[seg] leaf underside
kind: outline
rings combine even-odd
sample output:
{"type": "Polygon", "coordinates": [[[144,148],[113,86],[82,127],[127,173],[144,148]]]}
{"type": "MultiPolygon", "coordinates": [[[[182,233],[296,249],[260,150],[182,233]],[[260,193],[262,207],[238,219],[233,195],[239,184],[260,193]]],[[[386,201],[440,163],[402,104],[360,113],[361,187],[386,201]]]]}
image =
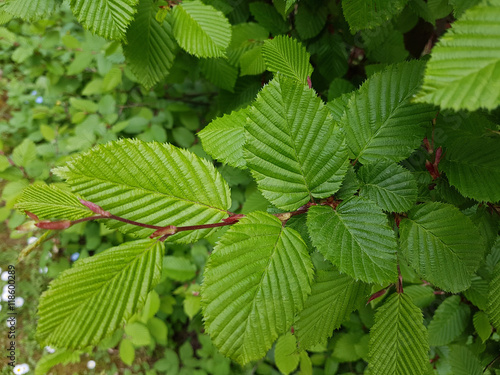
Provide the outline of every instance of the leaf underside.
{"type": "Polygon", "coordinates": [[[201,294],[206,329],[220,352],[242,364],[262,358],[270,348],[275,340],[289,329],[297,312],[301,310],[308,295],[313,274],[312,264],[305,243],[295,230],[283,227],[281,221],[275,217],[262,212],[255,212],[249,214],[228,230],[216,246],[206,266],[201,294]]]}

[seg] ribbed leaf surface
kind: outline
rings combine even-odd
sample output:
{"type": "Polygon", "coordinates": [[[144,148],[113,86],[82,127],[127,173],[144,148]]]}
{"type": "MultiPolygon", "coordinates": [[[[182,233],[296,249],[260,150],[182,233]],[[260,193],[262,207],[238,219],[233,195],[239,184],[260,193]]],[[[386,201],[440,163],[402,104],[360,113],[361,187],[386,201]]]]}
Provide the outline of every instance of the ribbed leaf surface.
{"type": "Polygon", "coordinates": [[[408,214],[408,218],[402,220],[400,224],[400,240],[402,253],[406,258],[411,266],[426,280],[447,291],[458,292],[465,290],[471,285],[471,279],[473,274],[477,269],[483,257],[484,249],[483,241],[478,230],[469,219],[454,206],[447,204],[434,202],[415,206],[408,214]]]}
{"type": "Polygon", "coordinates": [[[310,56],[305,47],[296,40],[287,36],[278,36],[273,39],[266,41],[262,49],[262,54],[268,70],[274,73],[280,73],[288,77],[293,78],[302,83],[307,83],[307,76],[311,76],[313,69],[309,61],[310,60],[310,56]]]}
{"type": "Polygon", "coordinates": [[[124,38],[128,26],[133,19],[138,0],[70,0],[71,9],[78,20],[82,25],[103,38],[110,39],[120,40],[124,38]]]}
{"type": "Polygon", "coordinates": [[[378,26],[386,22],[402,11],[408,0],[342,0],[342,6],[344,15],[350,27],[352,33],[355,34],[357,31],[378,26]]]}
{"type": "Polygon", "coordinates": [[[211,58],[209,59],[204,59],[200,60],[199,65],[201,71],[207,79],[215,85],[222,89],[227,90],[232,92],[234,88],[236,81],[238,77],[238,70],[236,66],[230,65],[226,58],[211,58]]]}
{"type": "Polygon", "coordinates": [[[394,231],[388,226],[387,218],[380,208],[370,201],[358,197],[354,197],[340,204],[335,210],[328,206],[314,206],[309,209],[307,221],[308,230],[314,246],[330,261],[342,271],[356,279],[371,283],[375,282],[381,284],[388,281],[394,281],[397,276],[396,265],[396,253],[397,245],[394,231]]]}
{"type": "Polygon", "coordinates": [[[446,300],[442,302],[435,312],[433,318],[428,327],[430,345],[435,346],[443,346],[449,344],[459,336],[460,336],[469,323],[470,309],[468,305],[460,303],[460,296],[456,295],[447,298],[446,300]]]}
{"type": "Polygon", "coordinates": [[[65,191],[60,189],[55,186],[43,185],[32,185],[23,190],[22,194],[16,201],[16,208],[21,211],[28,211],[38,216],[39,219],[59,219],[74,220],[94,215],[92,211],[80,203],[79,198],[70,192],[65,191]]]}
{"type": "Polygon", "coordinates": [[[167,17],[162,23],[158,23],[155,18],[158,7],[152,0],[140,0],[137,9],[137,15],[127,31],[127,38],[128,42],[124,47],[124,53],[131,69],[141,84],[148,88],[153,86],[168,75],[174,59],[177,46],[174,40],[170,21],[171,17],[167,17]]]}
{"type": "Polygon", "coordinates": [[[314,91],[290,78],[278,76],[261,91],[254,105],[248,112],[250,120],[247,124],[245,157],[259,188],[267,199],[279,208],[286,210],[293,210],[308,202],[313,197],[323,198],[334,194],[339,188],[348,166],[347,153],[342,132],[333,122],[328,110],[314,91]]]}
{"type": "Polygon", "coordinates": [[[56,4],[57,4],[55,0],[12,0],[6,2],[1,9],[2,11],[25,20],[30,21],[50,16],[56,8],[56,4]]]}
{"type": "Polygon", "coordinates": [[[247,165],[243,155],[243,147],[245,143],[245,126],[247,119],[247,107],[223,116],[214,120],[206,127],[197,134],[202,142],[204,150],[215,159],[237,168],[243,168],[247,165]]]}
{"type": "Polygon", "coordinates": [[[161,268],[164,247],[161,242],[149,240],[140,240],[132,242],[128,242],[76,263],[71,269],[65,271],[49,285],[49,289],[42,295],[38,309],[39,318],[36,338],[43,344],[59,348],[83,348],[96,345],[104,338],[110,335],[138,310],[144,303],[149,292],[160,280],[161,268]]]}
{"type": "Polygon", "coordinates": [[[233,225],[220,240],[210,257],[204,272],[204,282],[201,291],[206,330],[221,353],[243,364],[263,357],[279,335],[287,331],[293,322],[295,314],[302,309],[309,293],[313,274],[312,264],[305,243],[295,230],[283,227],[281,221],[275,217],[261,212],[253,212],[233,225]]]}
{"type": "Polygon", "coordinates": [[[448,145],[444,159],[440,164],[441,169],[445,172],[451,185],[455,186],[462,195],[481,201],[492,202],[500,201],[500,143],[498,139],[476,138],[468,136],[458,139],[448,145]]]}
{"type": "Polygon", "coordinates": [[[304,309],[299,312],[294,324],[295,332],[300,348],[306,350],[319,343],[324,343],[341,324],[350,316],[351,312],[361,307],[367,300],[371,290],[369,285],[362,282],[356,281],[344,273],[343,275],[332,267],[328,270],[318,270],[312,287],[311,294],[308,298],[305,303],[304,309]]]}
{"type": "Polygon", "coordinates": [[[359,179],[364,183],[361,188],[360,192],[360,196],[364,196],[373,201],[384,210],[394,212],[403,212],[411,208],[416,201],[418,190],[416,180],[410,172],[397,164],[381,160],[373,164],[369,164],[361,167],[358,172],[359,179]]]}
{"type": "MultiPolygon", "coordinates": [[[[158,226],[174,225],[178,226],[193,225],[218,222],[226,215],[226,210],[231,206],[229,187],[211,163],[185,150],[179,149],[169,144],[148,143],[137,140],[125,139],[98,146],[87,152],[74,157],[66,166],[55,170],[58,175],[66,179],[76,193],[116,215],[127,219],[158,226]]],[[[115,221],[107,221],[110,227],[141,237],[149,236],[153,230],[115,221]]],[[[199,230],[192,232],[182,232],[170,238],[190,242],[209,234],[210,230],[199,230]]]]}
{"type": "Polygon", "coordinates": [[[420,85],[424,67],[423,62],[407,62],[390,66],[385,70],[370,77],[352,97],[347,107],[346,112],[340,122],[345,131],[347,144],[352,158],[358,159],[363,163],[383,158],[399,161],[409,156],[420,144],[423,137],[423,124],[432,119],[436,112],[429,105],[415,104],[410,102],[413,96],[420,85]]]}
{"type": "Polygon", "coordinates": [[[424,375],[428,360],[428,353],[429,347],[426,328],[423,324],[423,318],[421,310],[413,304],[412,299],[404,294],[393,294],[378,310],[375,317],[375,323],[370,332],[370,357],[369,366],[371,374],[412,375],[424,375]]]}
{"type": "Polygon", "coordinates": [[[210,5],[206,5],[198,0],[192,1],[185,1],[175,6],[173,15],[174,21],[173,32],[176,39],[179,44],[185,51],[198,57],[220,57],[225,56],[225,51],[231,40],[231,34],[232,30],[229,22],[222,12],[218,11],[210,5]]]}
{"type": "Polygon", "coordinates": [[[490,282],[489,287],[488,300],[488,308],[487,312],[491,323],[497,330],[500,330],[500,263],[498,263],[493,272],[493,278],[490,282]]]}
{"type": "Polygon", "coordinates": [[[483,369],[481,363],[477,357],[466,347],[461,345],[456,345],[451,347],[451,350],[449,358],[449,362],[451,365],[453,375],[483,375],[483,369]]]}
{"type": "Polygon", "coordinates": [[[494,109],[500,104],[500,0],[489,0],[481,3],[465,12],[440,39],[434,48],[426,69],[423,86],[417,97],[417,101],[433,103],[443,108],[451,108],[455,110],[464,109],[471,111],[481,108],[494,109]]]}

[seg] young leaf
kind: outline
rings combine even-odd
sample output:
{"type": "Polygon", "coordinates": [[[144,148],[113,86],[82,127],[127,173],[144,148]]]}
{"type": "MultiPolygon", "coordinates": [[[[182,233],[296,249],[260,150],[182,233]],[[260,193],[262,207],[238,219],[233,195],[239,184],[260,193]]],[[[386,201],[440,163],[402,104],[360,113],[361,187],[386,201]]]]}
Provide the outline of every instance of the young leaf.
{"type": "Polygon", "coordinates": [[[137,10],[137,14],[134,20],[128,29],[127,34],[128,43],[124,47],[124,53],[130,68],[141,84],[148,88],[152,87],[166,76],[167,76],[173,63],[177,46],[174,40],[171,24],[171,17],[167,17],[163,22],[158,23],[155,18],[157,7],[154,1],[150,0],[140,0],[137,10]]]}
{"type": "Polygon", "coordinates": [[[482,2],[464,13],[440,39],[433,49],[431,57],[427,65],[423,85],[415,100],[419,102],[433,103],[443,108],[450,108],[456,110],[465,109],[471,111],[481,108],[492,109],[496,108],[500,103],[500,0],[495,0],[482,2]]]}
{"type": "Polygon", "coordinates": [[[70,5],[73,12],[80,23],[94,33],[107,39],[111,39],[120,40],[124,38],[127,29],[133,18],[138,0],[70,0],[70,5]]]}
{"type": "Polygon", "coordinates": [[[295,337],[289,332],[279,338],[277,341],[274,354],[275,360],[276,365],[282,374],[287,375],[294,371],[297,367],[300,359],[297,348],[296,341],[295,337]]]}
{"type": "Polygon", "coordinates": [[[175,6],[173,15],[174,21],[173,32],[176,39],[179,44],[185,51],[198,57],[221,57],[226,56],[226,50],[231,40],[231,27],[229,22],[222,12],[218,11],[210,5],[206,5],[197,0],[185,1],[175,6]]]}
{"type": "Polygon", "coordinates": [[[461,194],[479,201],[494,202],[500,201],[500,149],[498,140],[481,137],[471,137],[470,136],[460,138],[448,145],[444,159],[439,165],[441,170],[445,172],[450,184],[456,187],[461,194]]]}
{"type": "Polygon", "coordinates": [[[266,70],[266,66],[262,54],[262,45],[257,45],[242,54],[240,58],[239,63],[241,71],[240,76],[248,75],[255,75],[262,74],[266,70]]]}
{"type": "Polygon", "coordinates": [[[493,277],[490,282],[489,289],[489,295],[488,293],[489,300],[487,313],[493,326],[498,330],[500,330],[500,263],[498,263],[494,269],[493,273],[493,277]]]}
{"type": "Polygon", "coordinates": [[[223,116],[214,120],[206,127],[197,134],[202,142],[204,150],[215,159],[237,168],[243,168],[247,165],[243,155],[243,147],[245,143],[245,131],[244,129],[247,119],[248,108],[244,108],[223,116]]]}
{"type": "MultiPolygon", "coordinates": [[[[169,144],[148,143],[137,140],[124,139],[98,146],[85,153],[76,156],[68,162],[66,166],[55,170],[58,175],[66,179],[75,192],[113,214],[131,220],[158,226],[174,225],[178,226],[195,225],[218,222],[226,215],[231,204],[229,187],[212,164],[188,151],[179,149],[169,144]]],[[[151,234],[153,230],[115,221],[108,221],[109,228],[118,228],[125,233],[130,233],[140,237],[145,237],[151,234]]],[[[171,238],[190,242],[209,234],[210,230],[203,229],[192,232],[187,231],[176,234],[171,238]]]]}
{"type": "Polygon", "coordinates": [[[36,215],[40,219],[59,219],[74,220],[90,216],[94,214],[90,209],[80,203],[79,198],[70,192],[60,189],[53,185],[38,185],[32,185],[23,190],[22,194],[16,201],[16,208],[21,211],[28,211],[36,215]]]}
{"type": "Polygon", "coordinates": [[[273,39],[266,41],[262,49],[262,54],[268,70],[274,73],[280,73],[288,77],[293,78],[304,84],[307,82],[307,77],[310,77],[313,71],[313,68],[309,62],[310,56],[305,47],[296,40],[287,36],[278,36],[273,39]]]}
{"type": "Polygon", "coordinates": [[[485,250],[482,238],[478,230],[469,219],[454,206],[447,204],[435,202],[415,206],[408,214],[408,218],[403,219],[400,224],[400,237],[402,253],[409,263],[422,277],[444,290],[454,292],[459,292],[468,288],[471,284],[472,276],[480,264],[485,250]]]}
{"type": "Polygon", "coordinates": [[[365,196],[374,202],[384,210],[392,212],[403,212],[411,208],[416,201],[418,192],[417,183],[411,172],[396,164],[382,160],[373,164],[369,164],[361,167],[358,172],[358,177],[363,183],[360,192],[360,196],[365,196]]]}
{"type": "Polygon", "coordinates": [[[312,287],[311,294],[308,298],[305,303],[304,309],[300,311],[294,324],[297,340],[301,349],[308,349],[319,343],[324,343],[332,334],[349,316],[353,311],[361,307],[367,300],[371,290],[370,286],[362,282],[356,281],[349,276],[341,273],[330,266],[328,270],[318,270],[312,287]]]}
{"type": "Polygon", "coordinates": [[[428,353],[429,347],[426,328],[423,324],[423,318],[421,310],[414,305],[410,297],[403,294],[393,294],[378,310],[375,317],[375,323],[370,332],[370,355],[369,368],[371,374],[417,375],[424,374],[428,359],[428,353]]]}
{"type": "Polygon", "coordinates": [[[466,346],[460,345],[453,345],[451,349],[449,357],[449,362],[451,365],[453,375],[483,375],[483,368],[479,360],[466,346]]]}
{"type": "Polygon", "coordinates": [[[370,283],[380,283],[393,281],[397,278],[396,262],[397,264],[396,253],[397,245],[394,231],[388,226],[387,218],[380,208],[370,201],[357,197],[342,202],[335,210],[328,206],[314,206],[309,209],[307,221],[308,230],[314,246],[330,261],[339,268],[340,272],[345,272],[352,277],[370,283]]]}
{"type": "Polygon", "coordinates": [[[363,163],[370,162],[383,158],[390,159],[396,162],[406,158],[419,146],[424,135],[422,125],[431,120],[436,113],[430,105],[416,105],[410,101],[420,85],[424,67],[423,63],[419,61],[413,61],[390,66],[385,70],[370,77],[353,96],[350,100],[343,118],[340,123],[344,129],[347,143],[351,156],[363,163]]]}
{"type": "Polygon", "coordinates": [[[456,295],[449,297],[444,301],[443,301],[434,314],[434,316],[428,327],[429,335],[429,342],[431,346],[443,346],[449,344],[459,336],[460,336],[467,326],[470,314],[470,309],[468,305],[460,303],[460,296],[456,295]]]}
{"type": "Polygon", "coordinates": [[[360,30],[378,26],[386,22],[402,11],[408,0],[376,0],[372,1],[358,0],[342,0],[342,4],[343,12],[353,34],[360,30]]]}
{"type": "Polygon", "coordinates": [[[1,10],[2,11],[27,21],[31,21],[42,18],[48,18],[55,10],[57,4],[55,0],[16,0],[12,1],[8,1],[3,3],[1,10]]]}
{"type": "Polygon", "coordinates": [[[334,194],[340,186],[348,166],[347,153],[342,132],[333,122],[328,110],[313,90],[289,78],[278,76],[263,89],[248,114],[250,119],[246,127],[246,135],[245,156],[247,163],[263,194],[271,203],[284,210],[295,209],[306,203],[313,197],[323,198],[334,194]]]}
{"type": "Polygon", "coordinates": [[[72,268],[63,272],[56,280],[52,281],[48,289],[41,297],[38,310],[39,318],[36,338],[44,345],[49,345],[59,348],[84,348],[90,345],[96,345],[104,338],[110,335],[138,310],[142,307],[150,290],[159,282],[164,247],[161,242],[149,240],[140,240],[132,242],[128,242],[76,263],[72,268]]]}
{"type": "Polygon", "coordinates": [[[308,295],[313,274],[312,263],[303,240],[295,230],[284,227],[279,219],[266,213],[256,212],[250,214],[231,227],[219,241],[209,259],[205,269],[201,294],[206,330],[221,353],[243,364],[263,357],[276,339],[290,328],[296,313],[301,310],[308,295]]]}

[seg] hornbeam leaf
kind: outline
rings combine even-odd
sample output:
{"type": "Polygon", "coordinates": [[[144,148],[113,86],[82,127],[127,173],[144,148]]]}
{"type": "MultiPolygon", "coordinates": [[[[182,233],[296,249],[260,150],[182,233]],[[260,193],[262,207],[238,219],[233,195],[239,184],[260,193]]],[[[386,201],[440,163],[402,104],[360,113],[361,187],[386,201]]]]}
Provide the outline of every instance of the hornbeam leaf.
{"type": "Polygon", "coordinates": [[[453,375],[483,375],[483,369],[481,363],[477,357],[465,346],[461,345],[454,345],[449,349],[451,349],[449,358],[449,362],[451,366],[453,375]]]}
{"type": "Polygon", "coordinates": [[[124,38],[127,28],[133,19],[138,0],[70,0],[70,4],[72,11],[78,20],[82,25],[103,38],[110,39],[120,40],[124,38]]]}
{"type": "Polygon", "coordinates": [[[140,0],[139,4],[137,8],[138,12],[134,20],[128,29],[127,34],[128,43],[124,47],[124,53],[132,71],[137,78],[139,82],[147,88],[151,87],[167,76],[173,63],[177,46],[174,40],[171,25],[171,17],[167,17],[165,21],[159,23],[155,18],[158,8],[155,2],[151,0],[140,0]]]}
{"type": "Polygon", "coordinates": [[[443,160],[439,165],[441,170],[445,172],[451,185],[455,186],[462,195],[481,201],[492,202],[500,201],[500,149],[498,140],[485,138],[473,137],[468,136],[458,139],[447,146],[446,154],[443,160]]]}
{"type": "Polygon", "coordinates": [[[308,230],[313,244],[323,256],[337,266],[341,272],[345,272],[352,277],[370,283],[374,282],[380,284],[390,281],[394,281],[397,276],[396,255],[397,244],[394,232],[388,225],[387,218],[380,208],[370,201],[357,197],[342,202],[335,210],[328,206],[314,206],[309,209],[307,220],[308,230]]]}
{"type": "Polygon", "coordinates": [[[65,271],[49,285],[49,289],[42,295],[38,309],[39,318],[37,330],[37,338],[42,344],[62,348],[84,348],[98,344],[103,339],[109,336],[138,310],[142,307],[150,290],[160,281],[164,245],[160,241],[139,240],[132,242],[128,242],[76,263],[71,269],[65,271]]]}
{"type": "Polygon", "coordinates": [[[487,312],[490,320],[493,326],[498,330],[500,330],[500,263],[498,263],[494,269],[493,273],[493,277],[489,284],[488,303],[488,307],[487,312]]]}
{"type": "Polygon", "coordinates": [[[254,212],[243,218],[229,229],[219,241],[209,259],[204,272],[204,280],[201,291],[202,303],[206,329],[220,352],[242,364],[262,358],[271,347],[276,338],[287,331],[293,322],[295,314],[303,308],[305,300],[310,292],[310,286],[313,275],[313,269],[306,245],[296,230],[284,227],[278,218],[262,212],[254,212]]]}
{"type": "Polygon", "coordinates": [[[236,81],[238,77],[238,69],[227,61],[227,59],[222,58],[218,58],[214,59],[213,58],[209,59],[204,59],[200,60],[200,69],[207,79],[215,85],[222,89],[227,90],[232,92],[234,88],[236,81]]]}
{"type": "Polygon", "coordinates": [[[373,28],[381,25],[402,11],[408,0],[375,0],[371,1],[359,0],[342,0],[342,7],[345,18],[349,24],[352,33],[355,34],[357,31],[369,28],[373,28]]]}
{"type": "Polygon", "coordinates": [[[387,211],[394,212],[403,212],[411,208],[416,201],[418,192],[417,183],[411,172],[396,164],[382,160],[373,164],[369,164],[361,167],[358,172],[358,177],[363,183],[360,192],[360,196],[365,196],[387,211]]]}
{"type": "Polygon", "coordinates": [[[301,349],[308,349],[315,345],[326,341],[332,334],[335,329],[339,328],[342,323],[350,316],[351,312],[361,307],[367,300],[371,290],[370,285],[362,282],[356,281],[346,274],[342,274],[331,266],[326,270],[318,270],[312,287],[311,294],[308,298],[305,303],[304,309],[300,311],[294,324],[295,332],[301,349]]]}
{"type": "Polygon", "coordinates": [[[469,322],[470,310],[468,305],[460,303],[460,296],[454,295],[444,300],[434,313],[434,316],[428,327],[429,335],[429,343],[433,346],[443,346],[450,343],[463,333],[469,322]]]}
{"type": "Polygon", "coordinates": [[[21,211],[28,211],[36,215],[40,219],[59,219],[74,220],[94,215],[90,209],[80,203],[79,198],[70,192],[60,189],[53,185],[32,185],[23,190],[22,194],[16,201],[16,208],[21,211]]]}
{"type": "Polygon", "coordinates": [[[482,2],[466,11],[439,40],[432,51],[431,58],[428,62],[422,87],[416,98],[417,101],[431,103],[438,105],[442,108],[450,108],[456,110],[465,109],[471,111],[481,108],[494,109],[500,104],[500,0],[491,0],[482,2]]]}
{"type": "Polygon", "coordinates": [[[422,125],[431,120],[436,113],[431,106],[422,104],[416,105],[410,102],[420,85],[425,64],[419,61],[391,65],[385,70],[370,77],[351,98],[344,115],[340,122],[345,131],[347,144],[350,152],[350,156],[364,163],[374,161],[378,159],[390,159],[397,162],[406,158],[419,146],[424,135],[422,125]]]}
{"type": "Polygon", "coordinates": [[[271,40],[267,40],[262,48],[262,54],[268,70],[275,73],[280,73],[288,77],[293,78],[304,84],[307,82],[307,77],[312,75],[313,68],[309,62],[310,56],[305,47],[296,40],[287,36],[278,36],[271,40]]]}
{"type": "Polygon", "coordinates": [[[402,254],[406,257],[409,263],[422,277],[444,290],[454,292],[459,292],[468,288],[471,284],[472,277],[482,261],[485,248],[481,235],[470,219],[453,206],[448,204],[435,202],[415,206],[408,214],[408,218],[403,219],[400,224],[400,238],[402,254]]]}
{"type": "Polygon", "coordinates": [[[237,168],[245,168],[246,164],[243,154],[243,147],[245,143],[245,126],[247,119],[247,108],[243,108],[239,110],[223,116],[214,120],[198,134],[202,142],[204,150],[214,158],[237,168]]]}
{"type": "Polygon", "coordinates": [[[191,1],[185,1],[175,6],[173,15],[174,21],[173,32],[176,39],[179,44],[185,51],[198,57],[221,57],[226,56],[226,50],[231,40],[231,34],[232,30],[229,22],[222,12],[218,11],[212,6],[203,4],[200,0],[195,0],[191,1]]]}
{"type": "Polygon", "coordinates": [[[375,323],[370,332],[370,358],[369,365],[370,373],[375,374],[408,375],[420,375],[424,374],[428,361],[428,353],[429,348],[427,331],[423,323],[422,311],[413,303],[410,297],[403,294],[393,294],[378,310],[375,317],[375,323]]]}
{"type": "MultiPolygon", "coordinates": [[[[58,175],[66,179],[74,192],[115,215],[131,220],[147,224],[159,226],[173,225],[178,226],[195,225],[219,222],[226,214],[231,204],[229,187],[212,164],[188,151],[179,149],[169,144],[149,143],[137,140],[124,139],[98,146],[71,159],[66,166],[55,170],[58,175]]],[[[151,234],[153,230],[108,219],[108,226],[141,237],[145,237],[151,234]]],[[[170,238],[188,242],[192,242],[210,233],[210,229],[181,232],[170,238]]]]}
{"type": "Polygon", "coordinates": [[[259,188],[267,199],[280,209],[293,210],[308,202],[312,197],[325,198],[335,193],[339,188],[348,166],[347,152],[342,132],[334,123],[328,110],[313,90],[304,85],[299,84],[294,80],[280,75],[264,87],[258,96],[253,107],[248,111],[249,121],[246,126],[246,134],[245,157],[259,188]]]}
{"type": "Polygon", "coordinates": [[[13,0],[4,2],[3,7],[1,9],[2,11],[14,16],[22,18],[24,20],[31,21],[42,18],[50,16],[55,10],[57,4],[55,0],[13,0]]]}

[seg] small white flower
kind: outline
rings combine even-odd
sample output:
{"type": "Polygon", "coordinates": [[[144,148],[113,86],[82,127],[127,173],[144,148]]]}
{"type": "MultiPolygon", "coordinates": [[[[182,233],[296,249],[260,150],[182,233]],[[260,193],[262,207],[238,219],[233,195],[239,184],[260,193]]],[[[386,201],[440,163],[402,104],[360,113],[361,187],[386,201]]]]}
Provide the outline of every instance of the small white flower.
{"type": "Polygon", "coordinates": [[[15,374],[26,374],[30,369],[28,364],[19,364],[14,367],[13,372],[15,374]]]}
{"type": "Polygon", "coordinates": [[[1,273],[0,279],[3,281],[8,281],[9,275],[10,274],[6,271],[5,271],[1,273]]]}
{"type": "Polygon", "coordinates": [[[8,292],[9,288],[9,287],[8,283],[7,285],[4,285],[3,288],[2,293],[4,293],[8,292]]]}
{"type": "Polygon", "coordinates": [[[56,349],[53,348],[49,346],[45,346],[45,348],[44,348],[47,352],[52,354],[53,353],[54,353],[56,349]]]}
{"type": "Polygon", "coordinates": [[[9,328],[16,325],[17,323],[17,319],[14,317],[13,319],[9,320],[6,321],[6,326],[9,328]]]}
{"type": "Polygon", "coordinates": [[[39,268],[39,273],[42,274],[46,274],[48,271],[48,267],[42,267],[44,268],[39,268]]]}
{"type": "Polygon", "coordinates": [[[6,302],[10,301],[9,300],[9,298],[10,294],[8,292],[4,291],[1,296],[1,299],[6,302]]]}
{"type": "Polygon", "coordinates": [[[34,236],[30,237],[27,240],[27,244],[30,245],[38,240],[38,238],[34,236]]]}
{"type": "Polygon", "coordinates": [[[16,297],[15,302],[15,306],[18,307],[22,307],[24,304],[24,299],[21,297],[16,297]]]}
{"type": "Polygon", "coordinates": [[[95,368],[96,366],[96,362],[93,360],[91,360],[87,362],[87,368],[91,370],[95,368]]]}

